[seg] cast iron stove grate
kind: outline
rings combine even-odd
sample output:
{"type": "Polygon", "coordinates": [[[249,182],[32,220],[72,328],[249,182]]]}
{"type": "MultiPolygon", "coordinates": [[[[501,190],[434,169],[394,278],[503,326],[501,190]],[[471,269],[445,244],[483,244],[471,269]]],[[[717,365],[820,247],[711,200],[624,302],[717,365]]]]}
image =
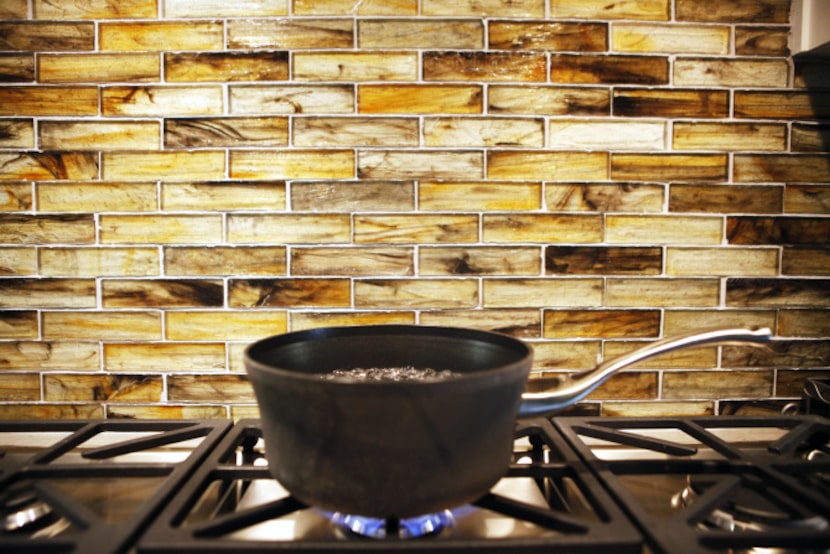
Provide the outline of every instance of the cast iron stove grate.
{"type": "Polygon", "coordinates": [[[139,421],[135,420],[79,421],[0,421],[0,504],[3,520],[0,530],[0,552],[61,552],[111,554],[126,552],[152,518],[230,426],[228,421],[139,421]]]}
{"type": "Polygon", "coordinates": [[[817,553],[830,551],[830,420],[814,416],[665,418],[563,418],[555,420],[555,424],[646,536],[650,548],[654,553],[769,552],[817,553]]]}
{"type": "Polygon", "coordinates": [[[517,430],[517,443],[526,443],[528,447],[518,446],[506,475],[494,489],[472,505],[453,510],[455,522],[449,529],[434,535],[408,539],[393,536],[376,539],[344,535],[332,526],[330,515],[303,504],[285,491],[275,493],[276,481],[271,478],[264,457],[258,420],[244,420],[236,424],[149,528],[137,546],[139,553],[231,553],[261,551],[280,552],[374,552],[400,549],[410,552],[549,552],[553,550],[564,553],[608,551],[619,552],[641,552],[643,543],[641,536],[585,465],[567,445],[547,419],[521,423],[517,430]],[[512,491],[516,483],[533,488],[531,493],[543,499],[543,505],[526,501],[524,493],[514,498],[512,491]],[[478,536],[478,518],[483,518],[488,529],[508,526],[510,533],[478,536]],[[263,497],[250,501],[258,489],[266,491],[263,497]],[[284,530],[289,536],[279,537],[284,530]]]}

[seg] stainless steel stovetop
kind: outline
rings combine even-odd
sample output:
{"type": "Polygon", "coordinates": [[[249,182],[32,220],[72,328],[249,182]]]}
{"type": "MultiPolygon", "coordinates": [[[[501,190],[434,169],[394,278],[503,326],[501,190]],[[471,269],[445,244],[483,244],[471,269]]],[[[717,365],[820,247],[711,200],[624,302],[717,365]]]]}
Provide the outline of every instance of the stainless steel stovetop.
{"type": "Polygon", "coordinates": [[[0,534],[0,552],[142,553],[391,551],[398,548],[410,552],[598,552],[676,553],[705,552],[830,552],[830,420],[816,416],[736,417],[640,418],[567,417],[524,421],[517,426],[514,460],[503,479],[484,497],[472,504],[406,521],[376,521],[320,511],[291,497],[268,473],[258,421],[64,421],[0,422],[0,503],[4,510],[4,527],[0,534]]]}

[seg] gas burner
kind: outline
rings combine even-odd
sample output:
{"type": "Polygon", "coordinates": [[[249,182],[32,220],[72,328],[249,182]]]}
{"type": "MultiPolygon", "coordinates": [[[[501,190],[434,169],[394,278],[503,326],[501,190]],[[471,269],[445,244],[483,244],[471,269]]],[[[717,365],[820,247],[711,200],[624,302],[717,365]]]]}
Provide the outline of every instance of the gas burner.
{"type": "Polygon", "coordinates": [[[12,533],[36,526],[42,526],[53,519],[53,510],[48,504],[38,496],[30,482],[22,481],[9,486],[0,493],[0,506],[3,516],[3,533],[12,533]]]}
{"type": "Polygon", "coordinates": [[[337,530],[345,535],[377,539],[395,538],[408,539],[436,537],[452,527],[454,519],[450,511],[446,510],[441,512],[410,518],[400,519],[396,518],[380,519],[337,513],[333,514],[331,520],[337,530]]]}

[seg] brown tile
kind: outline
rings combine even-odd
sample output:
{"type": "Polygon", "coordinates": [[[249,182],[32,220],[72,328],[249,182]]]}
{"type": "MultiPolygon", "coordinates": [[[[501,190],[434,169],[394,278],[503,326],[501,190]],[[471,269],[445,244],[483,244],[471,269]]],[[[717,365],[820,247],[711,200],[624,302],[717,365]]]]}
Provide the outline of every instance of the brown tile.
{"type": "Polygon", "coordinates": [[[425,49],[475,49],[484,47],[484,26],[482,21],[470,19],[364,19],[358,21],[357,43],[359,48],[376,49],[420,48],[425,49]]]}
{"type": "Polygon", "coordinates": [[[662,56],[613,55],[588,54],[551,54],[551,81],[557,83],[602,84],[659,85],[669,83],[669,66],[668,57],[662,56]]]}
{"type": "Polygon", "coordinates": [[[478,114],[483,112],[482,101],[483,95],[482,86],[478,85],[412,84],[360,84],[358,88],[357,98],[358,112],[369,114],[389,113],[412,114],[427,114],[431,113],[450,114],[478,114]]]}
{"type": "Polygon", "coordinates": [[[33,120],[13,119],[0,119],[0,147],[9,148],[32,149],[35,144],[35,136],[33,120]]]}
{"type": "MultiPolygon", "coordinates": [[[[434,310],[421,312],[419,320],[421,324],[428,325],[449,326],[479,329],[501,333],[518,338],[539,338],[541,334],[541,317],[538,309],[490,309],[486,311],[479,310],[449,309],[447,310],[434,310]]],[[[540,356],[537,348],[535,359],[535,364],[539,364],[540,356]]]]}
{"type": "Polygon", "coordinates": [[[181,215],[126,215],[106,214],[99,217],[99,229],[100,241],[104,244],[174,244],[178,243],[213,244],[220,242],[222,233],[221,214],[195,215],[191,216],[181,215]]]}
{"type": "Polygon", "coordinates": [[[482,153],[477,151],[417,150],[399,150],[395,151],[385,150],[358,150],[357,175],[362,179],[466,179],[483,178],[484,162],[482,153]]]}
{"type": "Polygon", "coordinates": [[[668,0],[641,0],[637,2],[624,2],[609,4],[586,3],[580,0],[551,0],[551,16],[558,18],[614,19],[668,20],[670,12],[670,4],[668,0]]]}
{"type": "Polygon", "coordinates": [[[505,150],[495,150],[487,152],[487,177],[492,179],[550,180],[565,181],[574,180],[578,181],[583,180],[591,181],[596,180],[604,180],[608,178],[608,154],[600,152],[562,151],[538,151],[528,152],[505,150]]]}
{"type": "Polygon", "coordinates": [[[688,25],[637,23],[615,23],[611,29],[611,49],[615,52],[622,52],[651,54],[655,53],[678,54],[688,53],[722,55],[727,55],[729,51],[731,31],[728,26],[702,25],[688,25]]]}
{"type": "Polygon", "coordinates": [[[611,377],[587,397],[590,400],[642,400],[657,399],[659,395],[659,376],[657,372],[628,371],[619,373],[611,377]]]}
{"type": "Polygon", "coordinates": [[[663,373],[662,398],[669,399],[695,398],[702,399],[753,398],[761,398],[771,396],[773,384],[773,371],[675,371],[663,373]]]}
{"type": "Polygon", "coordinates": [[[761,151],[785,151],[787,146],[787,127],[783,124],[743,123],[736,123],[676,122],[673,127],[672,143],[675,150],[738,150],[761,151]]]}
{"type": "Polygon", "coordinates": [[[750,2],[744,2],[740,0],[729,0],[725,1],[711,0],[677,0],[676,11],[677,20],[717,22],[754,23],[779,23],[783,24],[789,22],[789,0],[761,0],[750,2]]]}
{"type": "Polygon", "coordinates": [[[90,53],[92,54],[40,54],[37,59],[38,82],[58,84],[65,83],[154,82],[158,81],[161,75],[161,63],[158,55],[141,53],[117,54],[90,53]]]}
{"type": "Polygon", "coordinates": [[[166,118],[164,124],[164,148],[210,148],[260,146],[288,146],[288,119],[284,117],[234,117],[232,118],[166,118]]]}
{"type": "Polygon", "coordinates": [[[166,53],[164,57],[164,70],[165,80],[172,82],[202,82],[263,81],[285,80],[289,77],[288,53],[284,51],[274,52],[228,52],[166,53]]]}
{"type": "Polygon", "coordinates": [[[101,103],[103,116],[141,116],[145,117],[217,115],[223,113],[223,92],[220,86],[147,85],[149,86],[107,86],[101,90],[101,103]]]}
{"type": "Polygon", "coordinates": [[[292,79],[298,82],[333,82],[400,81],[418,81],[418,57],[416,53],[387,51],[374,53],[370,51],[336,51],[324,52],[303,51],[292,53],[292,79]]]}
{"type": "Polygon", "coordinates": [[[230,177],[234,179],[332,179],[353,178],[355,174],[355,155],[353,151],[340,149],[316,150],[287,149],[278,151],[256,150],[231,151],[230,156],[230,177]]]}
{"type": "Polygon", "coordinates": [[[635,154],[613,153],[611,164],[611,178],[617,180],[676,181],[680,180],[691,181],[726,181],[728,174],[728,157],[724,154],[635,154]]]}
{"type": "Polygon", "coordinates": [[[114,122],[85,122],[41,121],[39,127],[39,143],[42,148],[49,150],[148,150],[156,150],[160,148],[159,131],[159,124],[155,122],[124,121],[114,122]]]}
{"type": "Polygon", "coordinates": [[[269,243],[276,244],[287,243],[302,244],[325,243],[348,243],[351,236],[351,222],[348,214],[338,214],[293,213],[289,214],[230,214],[227,220],[227,239],[229,243],[244,244],[260,244],[263,237],[268,237],[269,243]]]}
{"type": "Polygon", "coordinates": [[[608,49],[607,39],[608,25],[604,23],[537,21],[504,21],[496,20],[490,22],[488,26],[488,45],[490,49],[511,50],[539,50],[548,51],[552,50],[590,52],[602,52],[608,49]]]}
{"type": "Polygon", "coordinates": [[[546,310],[544,312],[543,334],[545,338],[569,339],[588,338],[657,338],[660,334],[660,321],[661,315],[659,310],[618,310],[598,309],[546,310]]]}
{"type": "Polygon", "coordinates": [[[6,401],[36,401],[41,400],[40,389],[40,378],[39,374],[11,373],[10,374],[0,375],[0,396],[6,401]]]}
{"type": "Polygon", "coordinates": [[[776,417],[781,415],[784,409],[789,402],[785,400],[721,400],[717,402],[718,408],[717,415],[726,416],[771,416],[776,417]]]}
{"type": "Polygon", "coordinates": [[[167,382],[168,400],[172,402],[248,402],[255,400],[252,388],[245,375],[169,375],[167,382]]]}
{"type": "Polygon", "coordinates": [[[830,187],[821,184],[811,185],[798,185],[794,184],[786,186],[784,196],[784,211],[788,213],[802,213],[825,214],[830,213],[830,187]]]}
{"type": "Polygon", "coordinates": [[[601,352],[600,341],[548,341],[532,343],[535,352],[534,361],[534,369],[543,371],[537,373],[536,371],[531,373],[531,378],[528,383],[528,389],[532,391],[539,386],[543,387],[549,385],[549,377],[559,377],[552,371],[569,370],[582,370],[594,368],[601,352]],[[537,386],[537,378],[541,380],[537,386]]]}
{"type": "Polygon", "coordinates": [[[47,212],[79,212],[124,211],[146,212],[158,209],[158,201],[155,183],[118,183],[110,182],[78,181],[76,182],[61,182],[37,183],[36,188],[36,195],[39,210],[47,212]]]}
{"type": "Polygon", "coordinates": [[[26,19],[28,12],[28,0],[8,0],[1,5],[0,6],[0,19],[26,19]]]}
{"type": "Polygon", "coordinates": [[[663,211],[665,187],[661,185],[630,183],[607,184],[549,183],[545,187],[545,198],[547,207],[551,211],[587,211],[610,212],[637,212],[642,213],[663,211]]]}
{"type": "Polygon", "coordinates": [[[165,313],[165,338],[174,341],[202,341],[257,340],[264,337],[287,332],[287,316],[285,310],[263,310],[200,310],[196,311],[186,310],[169,311],[165,313]]]}
{"type": "Polygon", "coordinates": [[[775,340],[766,348],[738,347],[723,347],[723,362],[724,367],[761,367],[794,368],[826,368],[827,362],[830,358],[830,341],[825,340],[775,340]]]}
{"type": "Polygon", "coordinates": [[[93,86],[38,87],[20,86],[0,87],[0,115],[25,116],[67,116],[98,115],[98,88],[93,86]]]}
{"type": "Polygon", "coordinates": [[[728,185],[710,184],[697,185],[693,184],[671,184],[669,191],[669,211],[678,212],[730,213],[737,210],[742,213],[777,214],[783,211],[783,188],[775,185],[760,186],[750,185],[732,186],[728,185]]]}
{"type": "Polygon", "coordinates": [[[154,311],[102,311],[55,311],[42,313],[42,333],[44,339],[69,339],[100,340],[103,336],[110,340],[156,340],[161,339],[161,318],[159,313],[154,311]]]}
{"type": "Polygon", "coordinates": [[[602,415],[610,417],[644,417],[648,418],[663,417],[687,417],[710,416],[715,415],[715,402],[709,401],[658,401],[654,402],[646,401],[624,401],[620,402],[604,401],[602,405],[602,415]]]}
{"type": "Polygon", "coordinates": [[[353,113],[355,109],[354,86],[344,85],[239,85],[230,84],[229,89],[229,106],[231,114],[271,115],[301,113],[334,114],[353,113]]]}
{"type": "Polygon", "coordinates": [[[634,308],[642,306],[646,303],[653,307],[711,307],[719,305],[720,291],[720,282],[714,278],[612,278],[607,280],[605,298],[605,305],[612,307],[630,307],[634,308]]]}
{"type": "Polygon", "coordinates": [[[830,310],[818,308],[812,309],[808,308],[806,309],[782,309],[778,310],[778,335],[784,337],[813,337],[818,338],[830,336],[830,310]]]}
{"type": "Polygon", "coordinates": [[[544,0],[522,0],[512,1],[507,4],[500,0],[422,0],[422,13],[429,16],[444,15],[487,16],[497,15],[504,17],[541,17],[544,13],[544,0]]]}
{"type": "Polygon", "coordinates": [[[487,108],[489,113],[500,114],[596,116],[610,115],[610,98],[609,89],[605,87],[577,87],[541,85],[520,86],[508,85],[493,85],[488,88],[487,108]]]}
{"type": "Polygon", "coordinates": [[[183,181],[220,179],[225,177],[225,152],[212,150],[210,151],[176,151],[154,152],[107,152],[103,154],[103,162],[102,175],[105,180],[147,180],[158,179],[176,181],[183,181]]]}
{"type": "Polygon", "coordinates": [[[35,60],[33,55],[29,54],[0,54],[0,82],[9,83],[30,83],[35,81],[35,60]]]}
{"type": "Polygon", "coordinates": [[[227,21],[228,45],[230,49],[250,50],[273,49],[291,50],[300,49],[316,49],[351,48],[354,44],[354,21],[349,19],[307,19],[281,18],[277,19],[251,18],[249,19],[231,19],[227,21]]]}
{"type": "Polygon", "coordinates": [[[760,245],[769,244],[792,245],[826,245],[827,238],[830,234],[830,220],[821,218],[742,216],[731,216],[727,218],[726,231],[726,238],[730,244],[745,245],[760,245]]]}
{"type": "Polygon", "coordinates": [[[224,303],[224,290],[223,283],[218,280],[196,279],[151,279],[147,280],[129,279],[107,279],[102,281],[102,303],[104,308],[176,308],[221,307],[224,303]]]}
{"type": "Polygon", "coordinates": [[[826,379],[830,378],[830,371],[810,370],[782,370],[777,371],[776,388],[776,395],[778,396],[803,398],[804,382],[809,378],[813,378],[826,379]]]}
{"type": "Polygon", "coordinates": [[[259,308],[263,307],[280,308],[315,307],[320,308],[345,308],[351,305],[350,280],[343,278],[297,278],[261,279],[231,279],[228,284],[228,302],[231,308],[259,308]]]}
{"type": "Polygon", "coordinates": [[[235,2],[231,3],[221,0],[160,0],[160,8],[167,18],[196,18],[219,17],[256,17],[283,16],[288,14],[289,0],[248,0],[239,3],[235,2]]]}
{"type": "Polygon", "coordinates": [[[539,276],[541,272],[540,247],[482,247],[478,246],[460,247],[451,246],[445,247],[420,247],[418,251],[418,275],[490,275],[495,276],[514,275],[539,276]]]}
{"type": "Polygon", "coordinates": [[[74,2],[70,4],[56,3],[49,0],[32,0],[32,11],[35,19],[69,20],[76,19],[115,19],[152,18],[157,16],[156,0],[127,0],[116,2],[105,0],[91,0],[80,2],[74,2]]]}
{"type": "Polygon", "coordinates": [[[21,310],[11,311],[5,310],[0,312],[0,337],[4,339],[33,339],[38,337],[38,312],[34,310],[21,310]]]}
{"type": "Polygon", "coordinates": [[[90,244],[95,241],[95,218],[90,214],[36,215],[14,214],[0,214],[0,242],[7,244],[90,244]]]}
{"type": "Polygon", "coordinates": [[[145,51],[222,50],[224,41],[224,27],[221,21],[129,21],[125,22],[101,22],[98,27],[100,51],[123,51],[128,52],[145,51]]]}
{"type": "Polygon", "coordinates": [[[582,274],[595,275],[622,274],[657,275],[662,272],[663,255],[660,247],[604,247],[582,246],[546,246],[545,251],[545,273],[549,275],[557,274],[568,275],[578,275],[582,274]]]}
{"type": "Polygon", "coordinates": [[[317,115],[308,117],[297,117],[293,118],[292,144],[303,147],[380,146],[391,147],[408,146],[418,146],[420,137],[419,121],[414,118],[350,117],[324,117],[317,115]]]}
{"type": "Polygon", "coordinates": [[[483,241],[487,243],[537,243],[560,242],[593,243],[602,241],[602,217],[598,215],[550,214],[521,214],[509,215],[485,214],[483,218],[483,241]]]}
{"type": "Polygon", "coordinates": [[[94,308],[96,304],[95,282],[91,279],[55,278],[5,278],[0,280],[0,307],[7,308],[28,308],[32,307],[49,308],[94,308]]]}
{"type": "Polygon", "coordinates": [[[600,306],[603,300],[603,285],[601,279],[541,278],[494,278],[482,280],[482,305],[486,308],[547,307],[600,306]]]}
{"type": "Polygon", "coordinates": [[[606,216],[605,227],[605,241],[612,243],[630,243],[651,244],[658,243],[679,245],[683,244],[694,245],[717,245],[721,243],[723,235],[723,222],[721,217],[713,216],[640,215],[610,214],[606,216]]]}
{"type": "Polygon", "coordinates": [[[703,248],[682,248],[668,247],[666,254],[666,274],[674,276],[774,276],[779,275],[779,250],[775,248],[725,248],[721,247],[703,248]]]}
{"type": "Polygon", "coordinates": [[[217,181],[211,182],[177,183],[162,183],[161,192],[161,206],[163,211],[220,211],[268,209],[278,211],[285,209],[286,199],[285,183],[278,181],[271,182],[265,181],[217,181]]]}
{"type": "Polygon", "coordinates": [[[54,247],[39,249],[39,261],[40,273],[45,276],[62,277],[144,276],[158,275],[160,271],[160,257],[157,247],[129,247],[125,248],[113,247],[54,247]]]}
{"type": "Polygon", "coordinates": [[[108,371],[152,372],[165,371],[225,371],[225,346],[221,343],[136,343],[104,343],[103,348],[103,368],[108,371]]]}
{"type": "Polygon", "coordinates": [[[473,308],[479,304],[478,281],[473,279],[451,279],[375,279],[359,280],[354,282],[354,306],[359,309],[408,309],[449,308],[473,308]]]}
{"type": "Polygon", "coordinates": [[[0,418],[7,420],[57,419],[66,420],[73,420],[104,419],[104,407],[99,404],[67,404],[63,403],[53,404],[37,403],[39,404],[10,404],[0,405],[0,418]]]}
{"type": "Polygon", "coordinates": [[[830,124],[797,122],[793,122],[791,126],[791,149],[795,152],[822,152],[830,149],[825,143],[827,135],[830,135],[830,124]]]}
{"type": "Polygon", "coordinates": [[[776,311],[772,309],[728,309],[715,308],[702,310],[698,309],[692,310],[675,309],[665,310],[663,317],[663,331],[665,336],[669,336],[698,331],[709,328],[724,327],[768,327],[775,330],[776,324],[776,311]]]}
{"type": "Polygon", "coordinates": [[[292,314],[291,321],[291,331],[326,327],[383,324],[415,324],[415,314],[411,311],[372,311],[364,312],[351,310],[336,312],[317,312],[299,311],[292,314]]]}
{"type": "Polygon", "coordinates": [[[667,127],[665,122],[642,121],[627,119],[610,120],[606,118],[600,119],[555,119],[548,123],[549,144],[553,147],[563,149],[609,151],[619,150],[644,151],[664,151],[667,147],[667,127]]]}
{"type": "Polygon", "coordinates": [[[115,404],[107,406],[107,419],[139,419],[156,420],[163,419],[167,420],[180,419],[221,419],[227,417],[227,409],[223,406],[208,405],[204,406],[192,405],[124,405],[115,404]]]}
{"type": "Polygon", "coordinates": [[[479,223],[477,215],[455,214],[435,214],[365,215],[359,214],[354,217],[354,242],[363,244],[374,243],[400,244],[411,243],[471,243],[479,240],[479,223]]]}
{"type": "Polygon", "coordinates": [[[100,367],[99,348],[97,343],[91,342],[57,341],[52,342],[44,341],[18,341],[0,343],[0,368],[4,371],[45,371],[70,369],[74,371],[98,371],[100,367]]]}
{"type": "Polygon", "coordinates": [[[83,180],[96,179],[98,175],[98,157],[95,153],[75,152],[30,152],[24,153],[19,152],[11,154],[0,154],[0,166],[3,166],[3,172],[0,176],[0,181],[31,180],[83,180]]]}
{"type": "Polygon", "coordinates": [[[727,91],[719,90],[671,89],[615,88],[613,94],[613,114],[618,116],[639,117],[675,117],[722,118],[727,116],[729,112],[729,95],[727,91]]]}
{"type": "Polygon", "coordinates": [[[38,269],[38,251],[32,247],[0,247],[0,275],[17,276],[34,275],[38,269]]]}
{"type": "Polygon", "coordinates": [[[510,118],[503,117],[495,118],[473,117],[467,118],[456,117],[426,118],[423,124],[423,138],[425,147],[527,147],[538,148],[544,146],[544,123],[542,119],[510,118]]]}
{"type": "Polygon", "coordinates": [[[739,56],[776,56],[783,57],[789,55],[788,32],[785,27],[777,27],[735,26],[735,54],[739,56]]]}
{"type": "Polygon", "coordinates": [[[366,16],[373,15],[416,15],[418,10],[418,0],[367,0],[357,4],[352,0],[330,0],[326,2],[320,2],[316,0],[294,0],[293,5],[294,13],[298,15],[362,15],[366,16]]]}
{"type": "Polygon", "coordinates": [[[414,209],[414,183],[410,181],[364,181],[298,182],[291,183],[291,208],[296,211],[374,212],[379,211],[410,211],[414,209]]]}
{"type": "Polygon", "coordinates": [[[166,275],[196,276],[201,275],[284,275],[286,271],[286,248],[282,246],[267,246],[235,247],[217,246],[209,248],[184,246],[186,247],[164,247],[164,271],[166,275]]]}
{"type": "Polygon", "coordinates": [[[0,191],[2,191],[2,196],[0,196],[0,211],[7,212],[30,211],[33,207],[33,202],[32,187],[30,183],[9,183],[0,186],[0,191]]]}
{"type": "Polygon", "coordinates": [[[409,276],[413,275],[415,266],[414,253],[414,248],[361,247],[353,248],[344,248],[313,247],[309,248],[291,248],[291,274],[302,276],[374,276],[384,276],[388,275],[409,276]]]}
{"type": "Polygon", "coordinates": [[[798,307],[813,308],[821,306],[830,307],[830,280],[824,279],[780,278],[728,278],[726,284],[726,305],[732,307],[785,307],[789,308],[798,307]]]}
{"type": "Polygon", "coordinates": [[[784,247],[782,259],[782,273],[785,275],[800,275],[807,276],[830,275],[830,250],[826,245],[812,248],[792,247],[784,247]]]}
{"type": "Polygon", "coordinates": [[[823,155],[759,154],[736,154],[734,160],[734,181],[739,182],[830,182],[830,156],[823,155]]]}
{"type": "Polygon", "coordinates": [[[491,52],[469,51],[445,52],[430,51],[423,53],[423,78],[427,81],[479,81],[484,80],[490,82],[545,82],[547,75],[545,54],[517,52],[491,52]]]}
{"type": "Polygon", "coordinates": [[[418,206],[420,211],[504,211],[537,210],[542,207],[542,183],[526,183],[481,181],[471,182],[454,182],[420,182],[418,189],[418,206]]]}
{"type": "Polygon", "coordinates": [[[816,91],[735,91],[734,102],[735,118],[780,119],[818,119],[830,116],[830,92],[816,91]]]}

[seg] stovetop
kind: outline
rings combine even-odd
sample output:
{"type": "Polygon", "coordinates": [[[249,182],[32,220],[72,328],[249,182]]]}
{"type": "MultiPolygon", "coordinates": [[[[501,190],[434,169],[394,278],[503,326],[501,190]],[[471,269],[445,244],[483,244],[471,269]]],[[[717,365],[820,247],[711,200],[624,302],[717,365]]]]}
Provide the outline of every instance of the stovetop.
{"type": "Polygon", "coordinates": [[[258,420],[156,421],[125,420],[0,422],[0,502],[6,506],[4,529],[0,529],[0,551],[130,553],[390,551],[398,548],[409,552],[595,552],[600,550],[643,553],[738,552],[830,552],[830,420],[812,415],[771,417],[623,418],[583,417],[539,418],[518,423],[513,460],[503,479],[476,503],[405,521],[378,521],[327,513],[296,500],[269,476],[258,420]]]}

